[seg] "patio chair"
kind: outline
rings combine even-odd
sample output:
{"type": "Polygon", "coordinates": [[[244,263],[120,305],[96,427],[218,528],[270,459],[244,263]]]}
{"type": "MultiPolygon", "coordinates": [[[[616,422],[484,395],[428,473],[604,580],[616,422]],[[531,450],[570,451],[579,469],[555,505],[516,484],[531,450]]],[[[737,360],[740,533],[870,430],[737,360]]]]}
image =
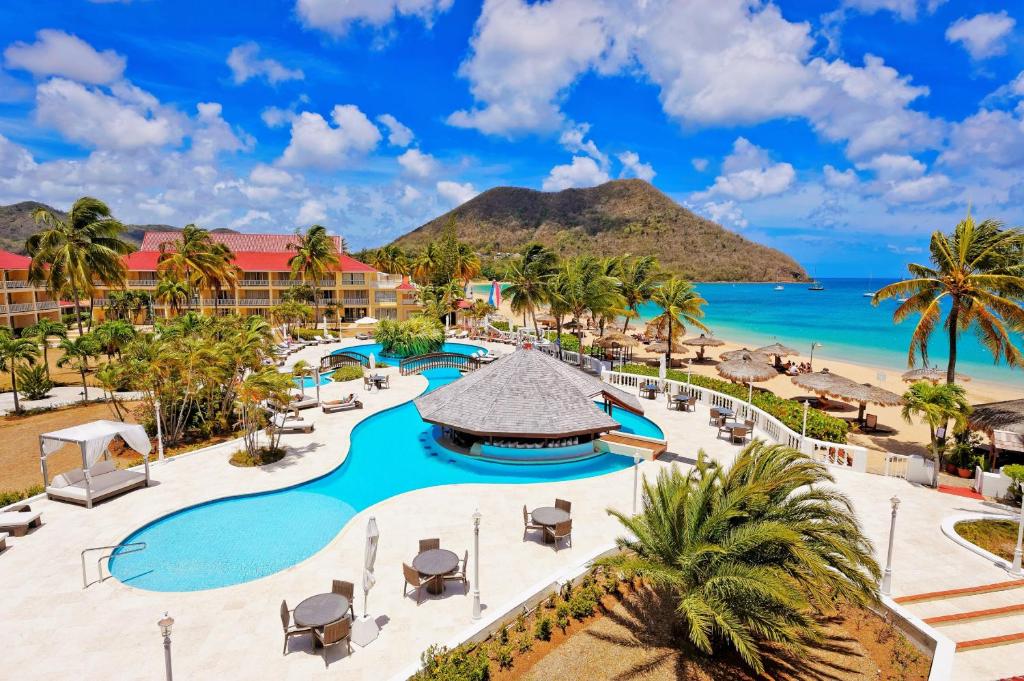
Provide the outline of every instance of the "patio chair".
{"type": "Polygon", "coordinates": [[[443,576],[443,581],[461,581],[465,588],[465,592],[468,593],[467,567],[468,565],[468,549],[467,549],[461,562],[461,569],[457,566],[455,570],[451,573],[443,576]]]}
{"type": "Polygon", "coordinates": [[[6,511],[0,513],[0,531],[7,533],[15,537],[20,537],[25,535],[31,528],[35,528],[41,526],[41,511],[32,512],[30,506],[26,505],[12,507],[6,511]]]}
{"type": "Polygon", "coordinates": [[[571,513],[571,502],[564,500],[556,498],[555,503],[555,508],[565,511],[567,513],[571,513]]]}
{"type": "Polygon", "coordinates": [[[373,380],[368,376],[364,376],[363,380],[364,386],[364,391],[371,391],[375,384],[373,380]]]}
{"type": "Polygon", "coordinates": [[[303,419],[293,420],[287,420],[284,414],[276,414],[273,418],[272,422],[273,428],[284,433],[312,433],[314,430],[314,424],[303,419]]]}
{"type": "Polygon", "coordinates": [[[428,580],[422,579],[417,571],[409,565],[403,563],[403,572],[404,576],[403,589],[403,598],[408,595],[408,587],[412,586],[416,593],[417,605],[421,604],[423,587],[427,584],[428,580]]]}
{"type": "Polygon", "coordinates": [[[865,414],[865,420],[861,428],[863,430],[878,431],[878,419],[877,415],[873,414],[865,414]]]}
{"type": "Polygon", "coordinates": [[[351,620],[343,617],[341,620],[328,624],[324,627],[323,632],[317,629],[313,629],[313,635],[320,642],[325,668],[329,666],[327,659],[327,648],[345,642],[349,655],[352,655],[351,638],[351,620]]]}
{"type": "Polygon", "coordinates": [[[730,442],[735,443],[742,444],[746,441],[750,430],[744,426],[733,428],[730,434],[730,442]]]}
{"type": "Polygon", "coordinates": [[[379,378],[377,385],[379,389],[390,389],[390,375],[384,375],[379,378]]]}
{"type": "Polygon", "coordinates": [[[559,550],[559,542],[564,539],[571,548],[572,542],[571,538],[572,528],[572,519],[556,524],[553,528],[549,527],[545,527],[545,534],[553,540],[553,545],[556,552],[559,550]]]}
{"type": "Polygon", "coordinates": [[[354,399],[354,394],[350,394],[347,398],[340,400],[325,401],[321,403],[323,413],[333,413],[337,412],[363,408],[362,402],[354,399]]]}
{"type": "Polygon", "coordinates": [[[721,414],[717,408],[711,408],[710,411],[709,421],[709,425],[720,425],[721,414]]]}
{"type": "Polygon", "coordinates": [[[346,581],[336,580],[332,580],[332,593],[343,596],[348,600],[349,604],[348,616],[350,620],[354,618],[354,611],[353,607],[354,595],[354,583],[346,581]]]}
{"type": "Polygon", "coordinates": [[[527,536],[527,532],[534,530],[544,530],[544,526],[532,522],[532,519],[527,509],[526,504],[523,507],[523,519],[524,527],[523,540],[525,541],[527,536]]]}
{"type": "Polygon", "coordinates": [[[309,628],[301,628],[294,624],[292,620],[292,611],[288,609],[286,601],[282,600],[280,608],[280,613],[284,635],[284,642],[282,654],[286,655],[288,651],[288,642],[291,637],[299,635],[311,634],[313,630],[309,628]]]}
{"type": "Polygon", "coordinates": [[[0,533],[0,552],[6,549],[6,540],[9,534],[5,533],[0,533]]]}
{"type": "Polygon", "coordinates": [[[419,542],[419,553],[422,553],[428,550],[436,549],[440,549],[440,542],[439,538],[431,538],[427,539],[421,539],[419,542]]]}
{"type": "Polygon", "coordinates": [[[755,426],[755,423],[753,419],[745,419],[744,421],[744,425],[752,432],[755,426]]]}

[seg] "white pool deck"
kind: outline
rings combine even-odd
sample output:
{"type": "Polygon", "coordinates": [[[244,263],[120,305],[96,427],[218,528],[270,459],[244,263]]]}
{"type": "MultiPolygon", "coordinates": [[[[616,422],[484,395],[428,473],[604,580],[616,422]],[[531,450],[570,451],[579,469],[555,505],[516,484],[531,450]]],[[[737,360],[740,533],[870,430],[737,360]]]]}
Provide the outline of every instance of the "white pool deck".
{"type": "MultiPolygon", "coordinates": [[[[163,651],[156,622],[167,610],[174,618],[173,643],[175,676],[180,679],[307,679],[311,678],[386,679],[417,661],[426,646],[448,640],[471,625],[472,598],[453,585],[442,597],[429,597],[418,607],[412,597],[402,598],[402,562],[412,562],[419,538],[434,537],[459,554],[472,546],[472,515],[475,508],[482,512],[480,586],[484,607],[504,611],[523,589],[565,570],[614,538],[619,528],[605,508],[629,509],[632,501],[633,470],[566,482],[504,485],[467,484],[421,489],[386,500],[358,514],[325,548],[304,562],[263,579],[226,588],[190,593],[158,593],[128,587],[113,579],[83,590],[79,551],[87,547],[116,543],[145,523],[182,507],[224,496],[285,487],[326,473],[345,460],[352,426],[372,414],[415,397],[427,386],[423,377],[399,377],[392,367],[392,390],[365,393],[358,381],[322,387],[325,400],[355,391],[367,408],[325,416],[319,409],[301,412],[317,424],[314,434],[283,436],[292,453],[267,469],[237,469],[226,462],[235,447],[224,446],[152,466],[153,486],[100,504],[91,510],[54,501],[34,501],[33,508],[43,511],[44,526],[24,537],[8,539],[9,549],[0,555],[0,641],[4,641],[3,677],[62,679],[163,679],[163,651]],[[279,604],[285,598],[291,608],[308,595],[330,590],[331,579],[345,579],[357,583],[356,613],[362,613],[361,570],[366,519],[375,515],[381,534],[376,573],[378,581],[370,596],[370,610],[383,624],[380,637],[365,649],[354,645],[351,657],[337,647],[328,654],[329,669],[305,638],[292,640],[289,654],[283,657],[279,604]],[[573,502],[573,547],[556,551],[536,539],[523,542],[521,506],[551,505],[556,496],[573,502]]],[[[938,528],[942,518],[955,512],[985,510],[983,503],[913,486],[902,480],[837,470],[837,484],[849,495],[882,563],[888,535],[890,496],[901,497],[893,582],[894,596],[1006,580],[1006,572],[948,540],[938,528]]],[[[703,408],[692,414],[668,411],[663,401],[643,401],[649,417],[661,426],[669,442],[669,456],[639,466],[645,476],[669,465],[688,466],[700,449],[726,464],[739,448],[716,438],[703,408]]],[[[989,679],[1019,671],[1008,656],[990,650],[987,656],[957,657],[954,679],[989,679]]],[[[250,530],[271,552],[283,537],[261,536],[258,523],[250,530]]],[[[388,442],[379,443],[380,475],[388,475],[388,442]]],[[[293,357],[312,361],[332,348],[307,348],[293,357]]]]}

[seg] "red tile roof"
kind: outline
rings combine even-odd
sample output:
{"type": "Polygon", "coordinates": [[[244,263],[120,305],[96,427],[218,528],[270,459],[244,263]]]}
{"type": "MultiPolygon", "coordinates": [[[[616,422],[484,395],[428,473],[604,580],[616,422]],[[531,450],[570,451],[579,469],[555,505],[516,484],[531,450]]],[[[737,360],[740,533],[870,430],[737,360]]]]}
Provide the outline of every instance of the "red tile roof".
{"type": "Polygon", "coordinates": [[[416,290],[416,286],[411,282],[408,276],[404,276],[400,285],[396,287],[396,290],[416,290]]]}
{"type": "MultiPolygon", "coordinates": [[[[288,245],[296,242],[296,237],[292,234],[245,233],[225,232],[210,232],[211,239],[216,243],[221,243],[228,246],[234,252],[263,252],[288,251],[288,245]]],[[[158,250],[161,244],[176,241],[181,234],[177,232],[166,232],[148,231],[144,234],[141,250],[158,250]]],[[[341,242],[340,237],[333,236],[336,245],[340,250],[341,242]]]]}
{"type": "Polygon", "coordinates": [[[156,251],[137,251],[124,257],[126,267],[131,271],[155,271],[157,268],[157,261],[160,253],[156,251]]]}
{"type": "Polygon", "coordinates": [[[0,269],[9,270],[27,270],[31,261],[31,258],[0,249],[0,269]]]}

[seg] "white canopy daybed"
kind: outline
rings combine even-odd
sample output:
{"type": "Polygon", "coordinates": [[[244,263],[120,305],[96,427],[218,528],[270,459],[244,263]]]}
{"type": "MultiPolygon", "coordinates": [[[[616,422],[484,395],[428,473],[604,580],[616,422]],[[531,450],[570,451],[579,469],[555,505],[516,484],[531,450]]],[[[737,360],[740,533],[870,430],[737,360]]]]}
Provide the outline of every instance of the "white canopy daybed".
{"type": "Polygon", "coordinates": [[[89,509],[94,502],[139,487],[149,485],[149,455],[151,444],[143,426],[107,420],[98,420],[92,422],[40,435],[40,460],[45,490],[48,497],[84,504],[89,509]],[[47,457],[68,443],[77,445],[81,450],[82,466],[56,476],[51,481],[48,476],[47,457]],[[127,470],[117,470],[114,462],[110,460],[108,446],[113,439],[120,436],[128,446],[143,456],[145,473],[127,470]]]}

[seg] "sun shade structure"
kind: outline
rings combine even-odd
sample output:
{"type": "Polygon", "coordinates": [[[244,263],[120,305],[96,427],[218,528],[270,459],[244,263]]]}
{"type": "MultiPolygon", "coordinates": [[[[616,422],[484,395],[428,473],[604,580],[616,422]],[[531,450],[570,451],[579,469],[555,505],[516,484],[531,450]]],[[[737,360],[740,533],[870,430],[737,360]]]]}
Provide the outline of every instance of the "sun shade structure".
{"type": "Polygon", "coordinates": [[[901,396],[885,389],[869,384],[862,384],[827,371],[796,375],[792,379],[793,383],[818,395],[857,402],[859,406],[858,421],[863,423],[865,408],[868,403],[884,406],[898,406],[904,402],[901,396]]]}
{"type": "Polygon", "coordinates": [[[775,343],[770,345],[764,346],[756,349],[755,352],[766,355],[775,356],[775,366],[781,365],[782,356],[796,356],[801,353],[797,350],[783,345],[779,343],[775,343]]]}
{"type": "Polygon", "coordinates": [[[697,360],[703,360],[706,347],[715,347],[724,345],[724,341],[701,334],[700,336],[683,340],[681,344],[698,348],[697,360]]]}
{"type": "Polygon", "coordinates": [[[594,401],[601,400],[639,414],[644,411],[637,397],[605,383],[598,378],[573,368],[538,350],[520,349],[449,384],[415,399],[414,403],[424,421],[473,435],[518,438],[557,438],[600,433],[619,429],[619,424],[594,401]]]}
{"type": "Polygon", "coordinates": [[[753,350],[744,347],[738,350],[725,352],[720,354],[720,359],[724,361],[747,358],[767,364],[770,360],[769,354],[753,350]]]}
{"type": "Polygon", "coordinates": [[[719,374],[728,380],[744,383],[751,383],[765,381],[779,375],[776,369],[769,365],[765,356],[746,352],[726,361],[720,362],[716,367],[719,374]]]}
{"type": "Polygon", "coordinates": [[[1024,452],[1024,399],[1018,399],[973,405],[968,421],[969,429],[983,431],[988,435],[990,442],[990,467],[993,471],[999,449],[1024,452]]]}
{"type": "Polygon", "coordinates": [[[366,316],[358,319],[354,323],[357,325],[369,325],[376,324],[379,320],[373,317],[366,316]]]}
{"type": "Polygon", "coordinates": [[[49,495],[82,502],[90,509],[95,500],[143,483],[149,485],[149,455],[151,443],[143,427],[139,425],[107,420],[99,420],[40,435],[40,458],[44,484],[49,495]],[[107,447],[115,437],[121,437],[128,446],[144,457],[145,475],[123,470],[118,471],[108,462],[99,461],[108,453],[107,447]],[[55,477],[52,487],[48,476],[47,457],[67,444],[74,444],[80,448],[83,466],[55,477]]]}
{"type": "MultiPolygon", "coordinates": [[[[901,375],[902,380],[909,383],[912,383],[924,380],[933,383],[938,383],[946,381],[947,375],[947,371],[943,369],[925,367],[911,370],[906,372],[901,375]]],[[[965,382],[971,380],[969,376],[964,375],[957,373],[955,377],[957,381],[965,382]]]]}
{"type": "MultiPolygon", "coordinates": [[[[646,345],[646,350],[649,352],[661,354],[665,353],[669,351],[669,345],[667,341],[660,341],[646,345]]],[[[688,349],[684,348],[679,342],[673,342],[671,348],[672,353],[684,354],[688,352],[688,349]]]]}
{"type": "Polygon", "coordinates": [[[634,347],[640,344],[635,339],[620,332],[614,332],[603,335],[593,343],[603,348],[626,347],[634,347]]]}

